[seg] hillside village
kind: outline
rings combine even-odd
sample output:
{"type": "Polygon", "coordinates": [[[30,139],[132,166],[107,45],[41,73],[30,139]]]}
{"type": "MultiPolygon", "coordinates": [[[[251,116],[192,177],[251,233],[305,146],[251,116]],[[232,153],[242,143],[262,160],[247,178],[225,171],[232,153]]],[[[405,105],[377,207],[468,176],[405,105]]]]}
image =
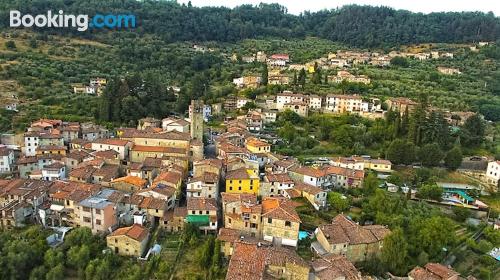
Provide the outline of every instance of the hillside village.
{"type": "MultiPolygon", "coordinates": [[[[295,16],[278,4],[245,5],[233,9],[213,7],[199,8],[173,1],[125,1],[96,3],[61,1],[61,5],[76,8],[122,10],[125,6],[141,15],[139,32],[92,32],[81,37],[72,33],[6,29],[0,33],[0,242],[0,279],[104,279],[313,280],[494,280],[500,275],[500,163],[499,64],[498,17],[489,14],[476,23],[477,14],[443,13],[437,16],[359,6],[295,16]],[[409,20],[402,34],[391,26],[409,20]],[[352,24],[341,16],[346,12],[356,20],[352,24]],[[424,19],[433,23],[420,26],[424,19]],[[447,33],[453,27],[461,32],[447,33]]],[[[19,6],[45,7],[44,0],[36,4],[20,2],[19,6]]]]}
{"type": "MultiPolygon", "coordinates": [[[[196,100],[191,101],[188,118],[168,117],[162,120],[151,118],[140,119],[135,128],[122,127],[112,131],[96,124],[68,122],[61,120],[43,119],[33,122],[17,146],[15,141],[2,147],[2,171],[13,179],[1,180],[1,225],[6,228],[40,224],[57,232],[79,227],[91,228],[92,233],[106,236],[107,247],[116,254],[146,259],[158,250],[149,242],[157,228],[173,233],[183,231],[187,225],[197,227],[203,234],[216,235],[221,244],[221,254],[229,260],[226,279],[310,279],[311,275],[317,279],[369,279],[354,265],[380,255],[384,240],[392,231],[385,225],[361,225],[349,216],[339,212],[329,223],[317,224],[315,231],[305,231],[296,208],[306,202],[315,211],[322,212],[331,208],[327,195],[330,190],[362,189],[367,172],[390,175],[393,169],[391,161],[357,156],[326,159],[311,166],[302,164],[295,158],[274,153],[272,144],[258,137],[266,125],[275,121],[277,114],[288,109],[304,117],[311,111],[330,113],[350,113],[383,118],[380,100],[364,100],[359,96],[329,95],[324,99],[316,96],[290,92],[283,92],[263,103],[261,108],[251,110],[235,119],[227,119],[222,133],[207,131],[205,122],[218,108],[196,100]],[[295,252],[303,238],[313,238],[309,250],[316,256],[311,262],[303,259],[295,252]]],[[[422,267],[415,267],[408,275],[409,279],[458,279],[458,273],[445,265],[429,263],[422,267]]],[[[400,111],[412,110],[417,102],[404,98],[387,100],[388,108],[400,111]]],[[[490,185],[498,185],[498,161],[491,161],[484,173],[490,185]]],[[[461,190],[450,190],[446,194],[458,201],[468,198],[461,190]]],[[[454,206],[482,209],[488,206],[483,203],[472,201],[454,206]]],[[[401,189],[415,199],[415,191],[406,187],[401,189]]],[[[236,109],[245,106],[238,98],[236,109]]]]}

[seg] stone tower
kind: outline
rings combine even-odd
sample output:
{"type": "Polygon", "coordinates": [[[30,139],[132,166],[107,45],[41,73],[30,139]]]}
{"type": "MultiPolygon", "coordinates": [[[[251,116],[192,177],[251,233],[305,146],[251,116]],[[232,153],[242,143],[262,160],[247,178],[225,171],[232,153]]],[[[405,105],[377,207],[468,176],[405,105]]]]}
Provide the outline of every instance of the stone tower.
{"type": "Polygon", "coordinates": [[[191,103],[189,110],[191,123],[190,126],[191,137],[192,139],[196,139],[202,142],[203,144],[203,127],[204,121],[203,114],[204,104],[202,100],[192,100],[191,103]]]}

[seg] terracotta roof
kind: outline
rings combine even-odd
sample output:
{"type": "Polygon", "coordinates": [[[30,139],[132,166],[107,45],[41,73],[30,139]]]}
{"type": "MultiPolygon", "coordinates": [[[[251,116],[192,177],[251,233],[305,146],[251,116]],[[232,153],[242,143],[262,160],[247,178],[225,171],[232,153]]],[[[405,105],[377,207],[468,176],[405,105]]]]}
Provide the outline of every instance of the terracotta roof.
{"type": "Polygon", "coordinates": [[[340,213],[333,219],[331,224],[323,225],[319,227],[324,234],[330,244],[338,244],[342,243],[355,244],[365,244],[374,243],[384,239],[383,238],[390,233],[389,229],[382,226],[360,226],[340,213]]]}
{"type": "Polygon", "coordinates": [[[119,173],[119,166],[117,165],[103,165],[102,167],[94,171],[93,176],[101,176],[103,177],[102,181],[109,182],[114,178],[118,177],[119,173]]]}
{"type": "Polygon", "coordinates": [[[209,172],[205,172],[201,175],[196,177],[194,177],[189,180],[190,184],[192,182],[198,182],[211,183],[215,183],[219,181],[219,176],[215,173],[209,172]]]}
{"type": "Polygon", "coordinates": [[[42,145],[44,146],[39,146],[37,147],[37,151],[42,151],[59,150],[66,150],[66,148],[65,146],[55,145],[42,145]]]}
{"type": "Polygon", "coordinates": [[[300,223],[301,221],[299,216],[295,210],[295,206],[293,202],[287,199],[281,198],[267,197],[262,200],[262,217],[282,220],[295,222],[300,223]]]}
{"type": "Polygon", "coordinates": [[[182,175],[178,172],[174,171],[168,171],[164,172],[161,172],[154,180],[152,184],[152,185],[156,185],[163,182],[169,183],[173,185],[177,185],[182,179],[182,175]]]}
{"type": "Polygon", "coordinates": [[[148,229],[140,225],[136,224],[133,225],[129,227],[127,227],[119,228],[112,232],[109,236],[121,236],[123,235],[133,239],[140,242],[144,240],[148,235],[149,233],[148,229]]]}
{"type": "Polygon", "coordinates": [[[87,167],[76,168],[70,171],[69,173],[69,177],[72,177],[85,180],[89,179],[92,175],[96,169],[97,168],[95,168],[91,166],[85,166],[87,167]]]}
{"type": "Polygon", "coordinates": [[[179,154],[187,154],[186,149],[182,148],[169,147],[159,146],[151,146],[135,145],[132,149],[132,151],[137,152],[155,152],[160,153],[179,154]]]}
{"type": "Polygon", "coordinates": [[[230,260],[226,276],[226,280],[261,280],[264,276],[265,268],[266,252],[263,250],[258,250],[256,245],[241,243],[236,243],[233,254],[230,260]]]}
{"type": "Polygon", "coordinates": [[[451,269],[450,268],[438,263],[428,263],[425,265],[425,269],[433,274],[438,276],[442,279],[448,279],[454,276],[458,276],[460,274],[455,271],[451,269]]]}
{"type": "Polygon", "coordinates": [[[232,170],[227,172],[225,180],[229,180],[248,179],[258,179],[258,176],[250,173],[246,168],[240,168],[238,169],[232,170]]]}
{"type": "Polygon", "coordinates": [[[110,182],[112,183],[123,182],[140,187],[146,186],[145,185],[149,182],[147,180],[134,176],[130,176],[130,175],[128,176],[120,177],[115,179],[110,182]]]}
{"type": "Polygon", "coordinates": [[[299,182],[297,183],[295,183],[294,188],[295,189],[301,192],[305,192],[309,194],[314,195],[324,192],[321,188],[317,187],[307,184],[299,182]]]}
{"type": "Polygon", "coordinates": [[[203,160],[195,161],[193,164],[194,166],[207,165],[219,168],[220,169],[221,169],[223,164],[221,159],[205,159],[203,160]]]}
{"type": "Polygon", "coordinates": [[[162,210],[166,209],[167,205],[167,201],[166,201],[162,199],[151,197],[144,197],[140,204],[138,205],[140,208],[151,209],[155,209],[162,210]]]}
{"type": "Polygon", "coordinates": [[[122,130],[123,131],[121,137],[122,138],[144,138],[157,139],[161,139],[180,140],[189,141],[191,138],[189,133],[185,133],[174,131],[166,132],[162,132],[158,133],[145,130],[140,130],[127,128],[122,130]]]}
{"type": "Polygon", "coordinates": [[[119,154],[117,151],[110,149],[111,150],[97,151],[96,151],[92,153],[95,157],[107,159],[115,159],[117,158],[119,154]]]}
{"type": "Polygon", "coordinates": [[[199,198],[189,197],[187,200],[187,209],[188,211],[193,210],[204,210],[215,211],[218,209],[216,200],[213,198],[199,198]]]}
{"type": "Polygon", "coordinates": [[[75,159],[79,161],[81,161],[86,158],[90,157],[92,156],[88,153],[84,151],[78,150],[73,150],[71,151],[65,155],[66,158],[75,159]]]}
{"type": "Polygon", "coordinates": [[[22,157],[17,160],[17,164],[22,164],[37,163],[38,161],[37,157],[33,156],[29,156],[31,157],[22,157]]]}
{"type": "Polygon", "coordinates": [[[320,169],[314,168],[307,166],[303,166],[292,170],[295,174],[296,173],[308,176],[317,178],[325,176],[326,174],[324,169],[320,169]]]}
{"type": "Polygon", "coordinates": [[[289,177],[288,173],[274,173],[266,172],[265,178],[266,176],[267,181],[271,182],[288,183],[286,184],[294,183],[290,176],[289,177]]]}
{"type": "Polygon", "coordinates": [[[171,197],[176,193],[177,189],[171,186],[165,185],[160,183],[160,184],[155,185],[146,189],[141,190],[137,192],[138,195],[147,196],[146,192],[147,193],[151,193],[152,192],[167,196],[167,197],[171,197]]]}
{"type": "Polygon", "coordinates": [[[253,137],[246,139],[246,145],[248,145],[256,147],[264,147],[271,146],[270,144],[266,142],[261,140],[254,137],[253,137]]]}
{"type": "Polygon", "coordinates": [[[315,275],[317,279],[322,280],[334,279],[357,280],[361,280],[361,274],[351,262],[345,257],[341,255],[330,255],[317,259],[312,262],[312,266],[315,275]]]}
{"type": "Polygon", "coordinates": [[[121,139],[113,138],[101,138],[93,141],[93,143],[98,144],[102,144],[118,146],[126,146],[127,144],[131,143],[130,141],[121,139]]]}
{"type": "Polygon", "coordinates": [[[222,192],[221,195],[223,204],[239,201],[250,203],[257,203],[257,199],[256,195],[252,194],[242,193],[241,194],[237,193],[230,193],[222,192]]]}

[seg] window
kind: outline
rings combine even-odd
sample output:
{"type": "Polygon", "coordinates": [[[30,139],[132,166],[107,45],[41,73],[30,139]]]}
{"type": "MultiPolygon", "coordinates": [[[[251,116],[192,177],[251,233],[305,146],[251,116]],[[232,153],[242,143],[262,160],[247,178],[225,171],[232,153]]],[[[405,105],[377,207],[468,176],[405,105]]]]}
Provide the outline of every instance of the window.
{"type": "Polygon", "coordinates": [[[96,220],[96,225],[101,225],[101,220],[97,219],[96,220]]]}
{"type": "Polygon", "coordinates": [[[272,222],[272,218],[268,218],[268,223],[271,224],[272,222]]]}
{"type": "Polygon", "coordinates": [[[206,211],[207,216],[209,213],[209,211],[206,211]]]}
{"type": "Polygon", "coordinates": [[[231,218],[228,218],[228,222],[230,225],[232,221],[231,218]]]}
{"type": "Polygon", "coordinates": [[[228,189],[232,191],[233,189],[233,187],[231,187],[228,189]]]}
{"type": "Polygon", "coordinates": [[[95,214],[100,215],[101,214],[101,210],[99,209],[95,209],[95,214]]]}
{"type": "Polygon", "coordinates": [[[204,212],[200,210],[199,213],[200,215],[204,212]]]}
{"type": "Polygon", "coordinates": [[[192,214],[195,214],[195,211],[193,209],[192,214]]]}
{"type": "Polygon", "coordinates": [[[241,185],[240,187],[239,185],[238,190],[240,190],[241,192],[242,188],[241,185]]]}
{"type": "Polygon", "coordinates": [[[84,217],[83,220],[85,223],[90,223],[91,221],[92,220],[88,217],[84,217]]]}
{"type": "Polygon", "coordinates": [[[285,226],[290,227],[291,227],[291,222],[289,221],[285,221],[285,226]]]}
{"type": "Polygon", "coordinates": [[[81,209],[85,212],[90,212],[91,211],[89,207],[85,207],[85,206],[81,209]]]}

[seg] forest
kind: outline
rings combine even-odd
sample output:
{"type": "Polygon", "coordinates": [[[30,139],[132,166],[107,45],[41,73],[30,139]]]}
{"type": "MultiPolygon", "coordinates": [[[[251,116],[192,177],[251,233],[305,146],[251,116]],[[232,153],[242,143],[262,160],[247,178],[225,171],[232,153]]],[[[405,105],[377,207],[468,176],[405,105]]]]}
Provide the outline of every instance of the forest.
{"type": "MultiPolygon", "coordinates": [[[[18,0],[14,1],[2,0],[0,4],[0,26],[6,27],[9,21],[8,10],[15,9],[31,14],[45,13],[50,9],[62,9],[66,12],[93,15],[100,12],[136,14],[138,28],[132,32],[140,35],[155,34],[167,42],[188,41],[205,41],[234,42],[249,38],[279,37],[284,39],[299,38],[306,36],[316,36],[358,47],[379,47],[430,42],[457,43],[485,41],[494,41],[500,37],[500,19],[492,13],[465,12],[461,13],[437,13],[425,14],[391,9],[393,8],[350,5],[337,9],[314,12],[306,12],[298,16],[288,14],[286,8],[277,4],[242,5],[233,9],[221,7],[206,7],[200,8],[169,1],[144,1],[124,0],[120,1],[72,0],[59,0],[55,1],[41,0],[18,0]]],[[[82,33],[72,29],[51,29],[38,31],[66,33],[89,38],[101,35],[99,31],[82,33]]],[[[124,32],[132,36],[131,32],[124,32]]]]}

